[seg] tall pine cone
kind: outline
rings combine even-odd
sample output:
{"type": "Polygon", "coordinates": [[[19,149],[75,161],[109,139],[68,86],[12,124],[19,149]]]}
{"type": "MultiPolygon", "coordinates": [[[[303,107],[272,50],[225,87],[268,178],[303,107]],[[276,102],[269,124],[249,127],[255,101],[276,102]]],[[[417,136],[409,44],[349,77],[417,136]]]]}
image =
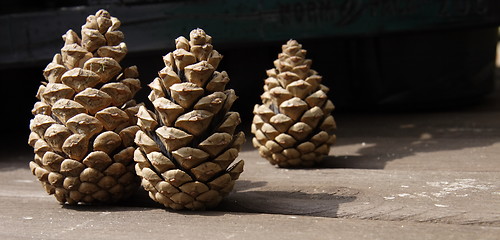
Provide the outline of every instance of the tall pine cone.
{"type": "Polygon", "coordinates": [[[226,90],[225,87],[229,80],[228,73],[215,71],[223,56],[213,49],[212,38],[201,29],[196,29],[190,32],[190,41],[181,36],[175,40],[176,50],[167,54],[163,58],[165,66],[149,86],[152,90],[149,97],[154,106],[154,113],[141,106],[138,113],[138,124],[141,129],[137,132],[135,140],[139,147],[134,154],[137,174],[142,178],[142,186],[148,191],[151,198],[169,208],[179,210],[185,208],[195,210],[215,207],[233,188],[235,182],[243,170],[243,160],[231,165],[236,158],[245,139],[244,132],[234,132],[240,121],[239,113],[229,111],[237,97],[232,89],[226,90]]]}
{"type": "Polygon", "coordinates": [[[334,109],[333,103],[328,99],[326,93],[330,90],[326,86],[321,84],[322,78],[318,73],[310,68],[312,63],[311,59],[306,59],[306,52],[296,40],[289,40],[282,48],[282,52],[274,62],[275,68],[267,70],[268,77],[265,81],[264,92],[261,96],[263,105],[256,105],[254,109],[254,117],[251,131],[255,135],[252,140],[254,147],[258,148],[261,156],[269,160],[271,164],[281,167],[309,167],[321,161],[324,155],[328,155],[330,146],[335,143],[336,137],[333,132],[337,126],[331,113],[334,109]]]}
{"type": "Polygon", "coordinates": [[[141,86],[136,66],[123,69],[119,63],[127,53],[123,33],[119,31],[120,21],[104,10],[100,10],[94,15],[90,15],[81,30],[82,39],[72,29],[63,34],[64,46],[42,72],[47,82],[42,82],[37,94],[39,101],[35,103],[32,112],[34,116],[30,123],[29,144],[34,148],[35,158],[29,164],[32,172],[42,183],[47,192],[54,195],[59,202],[68,204],[99,202],[111,202],[119,200],[132,194],[139,187],[139,179],[135,174],[133,158],[135,134],[138,130],[136,114],[139,108],[133,98],[141,86]]]}

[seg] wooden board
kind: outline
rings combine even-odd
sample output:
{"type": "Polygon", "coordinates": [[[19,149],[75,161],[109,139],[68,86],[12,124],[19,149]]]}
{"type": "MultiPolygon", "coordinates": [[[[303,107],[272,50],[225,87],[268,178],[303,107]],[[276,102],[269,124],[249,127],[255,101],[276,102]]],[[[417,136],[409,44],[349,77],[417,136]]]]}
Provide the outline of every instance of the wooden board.
{"type": "Polygon", "coordinates": [[[69,7],[56,10],[42,10],[36,12],[0,15],[0,30],[2,34],[0,41],[0,66],[18,63],[30,63],[50,59],[54,53],[58,51],[62,45],[61,35],[71,28],[78,31],[88,15],[93,13],[100,8],[105,8],[122,21],[122,29],[126,36],[126,41],[131,52],[136,52],[167,49],[173,47],[173,39],[181,35],[187,35],[191,29],[201,27],[217,38],[217,44],[231,45],[252,44],[275,41],[283,42],[291,38],[300,39],[312,39],[343,36],[363,36],[406,31],[437,30],[483,26],[494,26],[500,24],[500,1],[455,0],[412,0],[408,1],[388,0],[375,1],[371,0],[315,0],[229,1],[215,0],[213,1],[177,1],[149,4],[138,1],[125,1],[123,5],[112,1],[95,1],[89,6],[69,7]]]}

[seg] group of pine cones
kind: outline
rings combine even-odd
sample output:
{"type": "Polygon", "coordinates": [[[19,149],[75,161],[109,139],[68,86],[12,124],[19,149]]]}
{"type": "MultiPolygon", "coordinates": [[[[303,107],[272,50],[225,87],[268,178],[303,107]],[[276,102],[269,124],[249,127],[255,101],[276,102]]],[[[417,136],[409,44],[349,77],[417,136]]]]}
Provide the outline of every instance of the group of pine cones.
{"type": "MultiPolygon", "coordinates": [[[[169,208],[198,210],[216,207],[225,195],[230,193],[243,170],[244,160],[235,161],[246,137],[237,127],[241,122],[239,112],[229,111],[237,97],[233,89],[225,89],[229,79],[227,72],[216,70],[223,56],[213,48],[212,37],[199,28],[190,32],[189,39],[181,36],[175,40],[176,49],[163,57],[165,66],[149,85],[151,92],[148,97],[154,107],[151,111],[145,104],[135,102],[134,97],[141,87],[137,66],[123,67],[119,64],[127,53],[124,35],[119,29],[121,22],[104,10],[100,10],[94,15],[89,15],[81,30],[81,37],[71,29],[63,35],[64,46],[43,71],[45,81],[39,87],[32,113],[34,117],[30,122],[29,144],[34,148],[34,159],[29,164],[31,171],[40,181],[47,192],[54,195],[59,202],[71,204],[119,201],[133,194],[139,185],[149,192],[151,198],[169,208]]],[[[335,141],[335,122],[331,114],[334,106],[327,97],[328,87],[321,84],[322,78],[311,67],[311,60],[305,58],[306,52],[299,43],[291,39],[283,47],[274,64],[275,68],[268,70],[260,105],[255,106],[251,131],[255,136],[252,141],[260,155],[279,167],[309,167],[320,161],[335,141]]]]}

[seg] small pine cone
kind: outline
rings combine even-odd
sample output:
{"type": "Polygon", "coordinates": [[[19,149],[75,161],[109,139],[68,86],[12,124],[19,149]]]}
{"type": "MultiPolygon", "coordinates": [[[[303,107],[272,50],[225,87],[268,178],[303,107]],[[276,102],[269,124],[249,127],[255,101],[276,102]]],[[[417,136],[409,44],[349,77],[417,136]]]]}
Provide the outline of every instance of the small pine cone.
{"type": "Polygon", "coordinates": [[[32,112],[34,116],[30,123],[31,132],[28,143],[34,148],[35,158],[29,165],[32,172],[42,183],[47,192],[54,195],[59,202],[71,204],[99,202],[114,202],[129,196],[138,188],[140,180],[135,173],[133,157],[135,148],[134,139],[138,130],[136,114],[140,106],[132,99],[141,86],[136,66],[123,69],[119,63],[127,53],[127,48],[123,41],[123,35],[118,29],[120,21],[104,10],[100,10],[94,15],[89,16],[81,31],[82,39],[71,29],[62,37],[65,42],[60,54],[55,55],[52,62],[48,64],[43,73],[47,82],[42,82],[37,94],[39,101],[35,103],[32,112]]]}
{"type": "Polygon", "coordinates": [[[239,113],[229,111],[237,97],[232,89],[226,90],[225,87],[229,80],[226,71],[219,72],[215,70],[223,56],[213,49],[211,38],[201,29],[196,29],[190,32],[190,40],[181,36],[175,40],[176,50],[162,57],[166,66],[159,71],[159,76],[149,84],[151,91],[149,98],[155,108],[153,112],[141,106],[137,115],[140,128],[136,135],[135,142],[139,146],[135,151],[136,172],[142,179],[142,185],[152,199],[174,210],[186,209],[197,210],[216,207],[223,197],[232,191],[234,184],[243,170],[243,160],[233,164],[245,139],[244,133],[235,131],[240,121],[239,113]]]}
{"type": "Polygon", "coordinates": [[[309,167],[321,161],[324,155],[328,155],[330,146],[334,144],[336,139],[334,132],[336,125],[331,113],[334,109],[334,105],[327,97],[328,87],[321,84],[322,77],[310,68],[312,61],[306,58],[306,52],[298,42],[290,39],[282,48],[282,52],[274,62],[275,68],[266,71],[268,77],[265,81],[264,92],[261,96],[262,105],[256,105],[254,109],[254,117],[251,130],[254,135],[252,140],[254,147],[258,149],[261,156],[269,160],[271,164],[281,167],[309,167]]]}

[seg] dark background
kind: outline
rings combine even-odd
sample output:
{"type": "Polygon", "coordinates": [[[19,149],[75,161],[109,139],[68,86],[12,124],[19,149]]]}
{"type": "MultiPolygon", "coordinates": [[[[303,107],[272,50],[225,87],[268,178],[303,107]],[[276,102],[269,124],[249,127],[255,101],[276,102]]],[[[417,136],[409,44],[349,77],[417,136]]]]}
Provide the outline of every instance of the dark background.
{"type": "MultiPolygon", "coordinates": [[[[312,68],[324,77],[324,84],[331,88],[329,96],[337,107],[334,114],[341,114],[349,112],[381,112],[443,111],[469,106],[481,102],[482,98],[492,91],[494,86],[495,52],[497,41],[497,24],[479,24],[436,29],[423,29],[359,35],[341,35],[322,37],[302,37],[297,39],[308,52],[307,57],[313,60],[312,68]]],[[[272,63],[276,58],[287,39],[264,41],[256,41],[243,44],[218,44],[216,35],[212,35],[214,39],[214,46],[224,57],[218,69],[227,71],[231,79],[228,87],[235,89],[239,98],[233,108],[241,114],[243,122],[242,126],[245,130],[249,129],[254,104],[259,103],[266,70],[273,67],[272,63]]],[[[4,128],[1,146],[4,152],[13,151],[31,151],[27,143],[29,121],[32,117],[31,108],[36,101],[35,94],[40,83],[43,79],[42,71],[51,59],[0,65],[0,74],[2,78],[1,97],[3,109],[4,128]]],[[[132,7],[143,4],[154,4],[166,1],[98,1],[25,1],[22,5],[2,2],[0,6],[0,14],[4,16],[33,12],[52,11],[66,7],[85,6],[93,5],[106,7],[109,2],[113,4],[124,4],[132,7]]],[[[130,54],[121,62],[122,66],[138,65],[143,88],[137,95],[137,100],[147,102],[149,91],[147,84],[152,81],[163,65],[161,57],[174,49],[168,48],[145,51],[135,51],[129,48],[130,54]]],[[[188,32],[178,32],[178,35],[188,36],[188,32]]],[[[61,39],[60,48],[64,44],[61,39]]],[[[86,19],[81,19],[82,25],[86,19]]],[[[121,20],[127,16],[120,16],[121,20]]]]}

